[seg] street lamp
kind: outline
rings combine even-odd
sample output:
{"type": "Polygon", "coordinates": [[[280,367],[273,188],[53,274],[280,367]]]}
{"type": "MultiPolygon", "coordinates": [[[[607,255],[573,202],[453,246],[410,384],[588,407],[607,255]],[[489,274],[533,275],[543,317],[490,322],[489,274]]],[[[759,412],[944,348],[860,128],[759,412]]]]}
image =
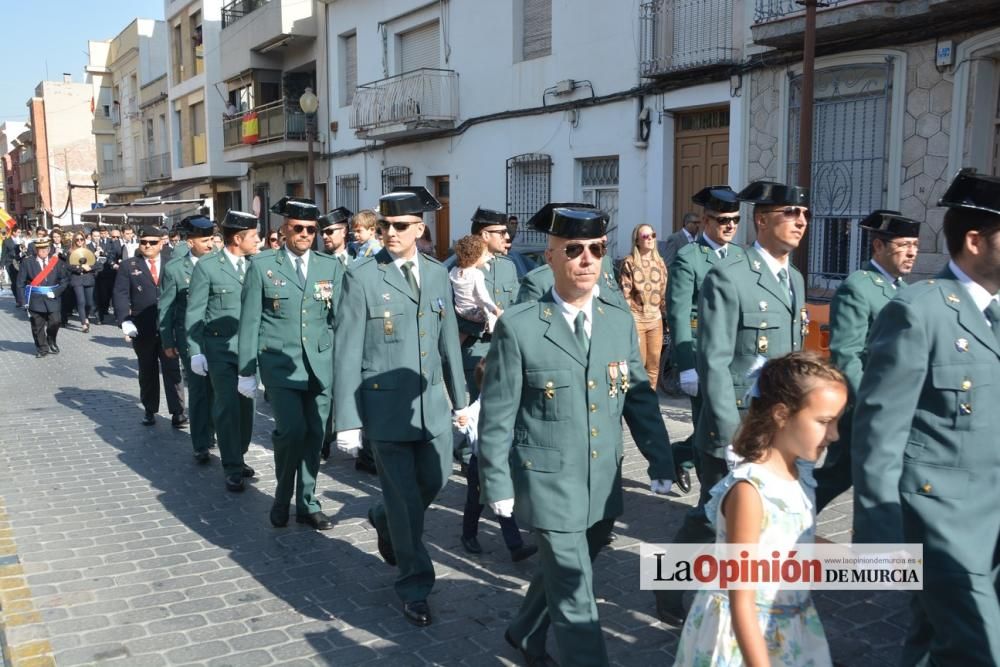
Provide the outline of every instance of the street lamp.
{"type": "Polygon", "coordinates": [[[91,175],[91,179],[93,184],[94,192],[94,204],[100,203],[98,201],[98,195],[99,173],[95,168],[91,175]]]}
{"type": "Polygon", "coordinates": [[[319,101],[311,87],[306,87],[304,93],[300,96],[299,102],[300,107],[305,114],[305,124],[307,144],[307,196],[310,200],[314,199],[315,193],[313,144],[314,138],[314,124],[310,122],[313,115],[317,112],[319,105],[319,101]]]}
{"type": "MultiPolygon", "coordinates": [[[[76,188],[94,189],[94,202],[98,203],[98,194],[99,174],[95,169],[91,175],[92,185],[78,185],[71,182],[68,183],[69,195],[69,206],[71,218],[71,225],[75,224],[75,215],[73,203],[73,190],[76,188]]],[[[97,225],[99,228],[99,217],[97,225]]]]}

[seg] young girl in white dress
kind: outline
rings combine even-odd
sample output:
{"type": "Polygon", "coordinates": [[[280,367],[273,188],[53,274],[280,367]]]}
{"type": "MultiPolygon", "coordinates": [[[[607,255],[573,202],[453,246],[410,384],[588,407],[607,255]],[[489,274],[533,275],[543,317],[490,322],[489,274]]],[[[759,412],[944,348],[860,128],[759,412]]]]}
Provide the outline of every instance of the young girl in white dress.
{"type": "MultiPolygon", "coordinates": [[[[815,497],[811,466],[838,437],[837,423],[847,401],[846,379],[832,364],[811,353],[799,352],[768,361],[760,372],[747,415],[733,443],[734,452],[743,459],[711,492],[712,497],[705,510],[716,527],[716,543],[759,544],[765,554],[775,549],[785,553],[799,543],[815,541],[815,497]]],[[[771,584],[752,590],[698,590],[683,628],[674,667],[829,667],[832,663],[822,624],[808,590],[787,590],[771,584]]]]}

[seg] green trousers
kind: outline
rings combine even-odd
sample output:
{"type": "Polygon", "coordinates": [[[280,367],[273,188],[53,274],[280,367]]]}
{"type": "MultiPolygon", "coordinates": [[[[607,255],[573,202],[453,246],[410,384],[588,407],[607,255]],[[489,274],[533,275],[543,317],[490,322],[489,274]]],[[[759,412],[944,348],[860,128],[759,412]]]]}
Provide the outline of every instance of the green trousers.
{"type": "Polygon", "coordinates": [[[272,440],[277,482],[274,505],[280,507],[287,507],[294,493],[296,513],[302,516],[316,512],[321,509],[315,490],[326,421],[329,415],[330,389],[322,390],[313,378],[309,389],[303,390],[277,386],[268,386],[268,394],[275,419],[275,428],[272,434],[272,440]]]}
{"type": "Polygon", "coordinates": [[[212,416],[217,432],[219,451],[224,474],[228,476],[241,474],[244,463],[244,456],[248,449],[252,434],[255,408],[254,400],[237,393],[238,373],[236,363],[208,359],[208,377],[215,391],[212,406],[212,416]]]}
{"type": "Polygon", "coordinates": [[[190,359],[186,355],[182,359],[183,378],[188,390],[188,407],[189,429],[194,452],[207,452],[210,448],[215,429],[212,414],[214,395],[212,383],[208,376],[201,376],[193,373],[190,367],[190,359]]]}
{"type": "Polygon", "coordinates": [[[376,526],[380,532],[388,531],[398,565],[399,573],[393,588],[404,603],[426,600],[433,587],[435,576],[433,564],[423,542],[424,518],[425,511],[445,485],[452,469],[452,432],[448,430],[430,440],[406,442],[372,441],[383,496],[382,501],[373,506],[371,514],[376,526]]]}
{"type": "Polygon", "coordinates": [[[598,617],[598,611],[594,592],[592,562],[605,544],[614,524],[614,519],[609,518],[597,522],[584,532],[535,531],[539,550],[540,571],[533,578],[521,607],[509,627],[509,633],[527,654],[538,656],[544,655],[548,626],[552,625],[559,650],[561,664],[577,667],[606,666],[609,661],[598,617]]]}

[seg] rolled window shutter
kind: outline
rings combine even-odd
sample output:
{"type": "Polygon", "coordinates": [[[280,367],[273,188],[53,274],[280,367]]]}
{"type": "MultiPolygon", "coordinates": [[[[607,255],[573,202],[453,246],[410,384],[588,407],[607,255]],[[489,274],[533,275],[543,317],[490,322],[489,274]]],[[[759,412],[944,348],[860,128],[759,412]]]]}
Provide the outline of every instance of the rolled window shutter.
{"type": "Polygon", "coordinates": [[[551,29],[552,9],[551,0],[523,0],[523,36],[522,59],[526,60],[549,55],[551,51],[551,29]]]}
{"type": "Polygon", "coordinates": [[[401,68],[400,74],[422,68],[440,68],[440,35],[439,24],[437,21],[404,33],[400,34],[401,68]]]}

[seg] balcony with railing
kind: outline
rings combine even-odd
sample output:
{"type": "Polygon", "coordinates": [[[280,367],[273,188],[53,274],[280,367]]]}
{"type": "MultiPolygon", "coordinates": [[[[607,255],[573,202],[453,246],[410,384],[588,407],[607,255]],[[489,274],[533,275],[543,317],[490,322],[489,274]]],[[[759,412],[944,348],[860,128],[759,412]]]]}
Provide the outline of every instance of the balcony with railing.
{"type": "Polygon", "coordinates": [[[458,90],[458,74],[452,70],[422,68],[384,79],[360,85],[356,89],[353,100],[350,126],[358,138],[383,140],[415,135],[454,127],[458,118],[459,109],[458,90]]]}
{"type": "MultiPolygon", "coordinates": [[[[956,30],[968,29],[982,24],[983,18],[989,16],[994,26],[995,0],[884,0],[820,0],[817,7],[816,28],[817,45],[840,45],[853,48],[863,40],[897,33],[914,40],[947,28],[956,30]]],[[[805,24],[805,7],[799,0],[754,0],[752,34],[754,43],[785,49],[802,49],[805,24]]]]}
{"type": "Polygon", "coordinates": [[[162,153],[141,159],[141,176],[144,183],[161,180],[168,180],[171,176],[171,162],[169,153],[162,153]]]}
{"type": "Polygon", "coordinates": [[[101,191],[108,191],[128,186],[126,172],[120,165],[117,165],[109,170],[100,172],[99,182],[101,191]]]}
{"type": "Polygon", "coordinates": [[[659,77],[683,71],[702,71],[713,68],[726,68],[739,61],[738,49],[734,48],[733,27],[734,0],[650,0],[640,6],[640,74],[645,77],[659,77]]]}
{"type": "Polygon", "coordinates": [[[221,17],[222,29],[225,29],[251,13],[269,3],[272,0],[235,0],[223,6],[221,13],[221,17]]]}
{"type": "Polygon", "coordinates": [[[259,106],[247,112],[223,120],[223,129],[225,160],[232,162],[255,162],[306,156],[307,148],[307,128],[315,132],[315,114],[310,119],[302,110],[290,106],[298,102],[283,99],[259,106]],[[256,120],[256,135],[251,134],[256,120]]]}
{"type": "Polygon", "coordinates": [[[273,59],[287,51],[286,47],[294,44],[296,49],[307,43],[316,39],[318,32],[313,0],[235,0],[223,6],[220,39],[220,55],[226,78],[248,69],[273,67],[273,59]]]}

